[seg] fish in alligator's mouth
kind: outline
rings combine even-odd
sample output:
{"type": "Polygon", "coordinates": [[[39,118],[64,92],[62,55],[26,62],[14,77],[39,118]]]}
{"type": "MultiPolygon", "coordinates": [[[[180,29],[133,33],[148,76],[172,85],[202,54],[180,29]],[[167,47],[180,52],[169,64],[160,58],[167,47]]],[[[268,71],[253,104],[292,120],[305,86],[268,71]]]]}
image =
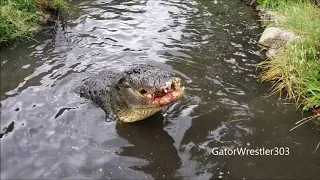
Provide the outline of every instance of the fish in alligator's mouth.
{"type": "Polygon", "coordinates": [[[184,87],[181,87],[181,78],[176,77],[174,73],[167,71],[151,65],[137,65],[130,69],[123,72],[119,72],[105,71],[91,77],[81,86],[80,91],[81,96],[89,99],[104,110],[109,118],[118,120],[124,122],[133,122],[145,119],[160,111],[165,107],[179,100],[184,95],[184,87]]]}

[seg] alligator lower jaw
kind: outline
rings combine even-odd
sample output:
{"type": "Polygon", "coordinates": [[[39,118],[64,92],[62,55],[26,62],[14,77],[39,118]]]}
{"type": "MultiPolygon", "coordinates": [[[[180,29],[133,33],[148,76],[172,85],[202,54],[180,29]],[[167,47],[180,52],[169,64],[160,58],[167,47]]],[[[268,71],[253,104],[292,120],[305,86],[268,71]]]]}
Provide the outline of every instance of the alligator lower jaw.
{"type": "Polygon", "coordinates": [[[152,104],[160,107],[168,105],[175,102],[180,99],[180,98],[184,93],[184,87],[180,88],[181,87],[175,87],[174,90],[171,91],[160,97],[155,97],[150,99],[150,103],[152,104]]]}

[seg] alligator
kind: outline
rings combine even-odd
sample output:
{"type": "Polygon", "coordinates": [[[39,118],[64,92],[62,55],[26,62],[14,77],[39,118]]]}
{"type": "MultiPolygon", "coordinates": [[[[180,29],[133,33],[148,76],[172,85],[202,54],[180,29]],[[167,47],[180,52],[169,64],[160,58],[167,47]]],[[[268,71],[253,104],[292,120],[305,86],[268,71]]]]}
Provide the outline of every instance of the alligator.
{"type": "Polygon", "coordinates": [[[107,70],[91,76],[85,80],[83,84],[80,87],[80,96],[90,100],[99,107],[104,110],[108,118],[122,122],[129,123],[139,121],[147,118],[157,113],[170,104],[174,103],[182,97],[184,93],[184,87],[180,87],[181,83],[181,79],[175,76],[175,73],[167,71],[161,68],[152,65],[144,64],[138,64],[127,70],[116,72],[107,70]]]}

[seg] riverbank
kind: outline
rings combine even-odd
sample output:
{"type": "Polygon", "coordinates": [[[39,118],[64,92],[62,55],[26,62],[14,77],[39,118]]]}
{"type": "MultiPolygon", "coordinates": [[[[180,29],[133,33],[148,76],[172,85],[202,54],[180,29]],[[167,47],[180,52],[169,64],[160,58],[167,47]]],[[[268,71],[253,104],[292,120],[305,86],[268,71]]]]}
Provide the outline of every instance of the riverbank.
{"type": "Polygon", "coordinates": [[[14,40],[25,38],[32,38],[33,34],[41,29],[42,26],[50,22],[54,21],[54,15],[56,10],[60,9],[68,12],[69,6],[66,0],[12,0],[8,1],[0,1],[0,12],[1,10],[0,19],[0,45],[5,45],[9,44],[14,40]]]}
{"type": "MultiPolygon", "coordinates": [[[[260,11],[261,20],[266,29],[258,42],[260,43],[264,37],[271,38],[269,35],[279,38],[280,36],[276,37],[275,32],[263,35],[272,29],[276,29],[280,33],[287,34],[282,41],[286,41],[282,46],[272,50],[271,47],[262,47],[271,51],[267,51],[267,60],[258,65],[263,71],[260,79],[264,82],[273,82],[273,89],[272,93],[279,93],[286,96],[286,100],[294,101],[297,107],[302,109],[302,111],[312,111],[314,115],[303,120],[297,125],[313,120],[319,125],[320,123],[320,9],[316,4],[308,0],[289,0],[285,1],[279,0],[270,1],[266,0],[259,0],[257,1],[251,1],[248,3],[260,11]],[[295,41],[291,41],[288,37],[288,33],[297,38],[295,41]]],[[[273,43],[279,43],[273,41],[279,41],[276,39],[272,39],[273,43]]]]}

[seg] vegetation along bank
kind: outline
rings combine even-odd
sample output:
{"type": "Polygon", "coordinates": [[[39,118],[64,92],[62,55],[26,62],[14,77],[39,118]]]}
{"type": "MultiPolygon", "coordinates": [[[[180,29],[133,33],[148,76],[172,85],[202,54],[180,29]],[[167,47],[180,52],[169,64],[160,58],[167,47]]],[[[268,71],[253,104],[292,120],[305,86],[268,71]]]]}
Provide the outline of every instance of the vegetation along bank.
{"type": "Polygon", "coordinates": [[[50,22],[54,21],[54,15],[57,10],[68,10],[69,6],[66,0],[0,0],[0,45],[4,45],[8,44],[14,40],[25,38],[31,38],[34,33],[40,30],[42,26],[50,22]]]}
{"type": "Polygon", "coordinates": [[[260,11],[260,16],[265,29],[260,38],[259,43],[266,51],[267,60],[258,65],[263,71],[261,78],[263,82],[273,82],[273,93],[281,92],[280,94],[285,95],[286,99],[295,102],[296,106],[304,111],[312,111],[314,115],[306,118],[297,123],[297,127],[309,121],[313,121],[320,125],[320,10],[318,1],[306,0],[249,0],[248,3],[260,11]]]}

